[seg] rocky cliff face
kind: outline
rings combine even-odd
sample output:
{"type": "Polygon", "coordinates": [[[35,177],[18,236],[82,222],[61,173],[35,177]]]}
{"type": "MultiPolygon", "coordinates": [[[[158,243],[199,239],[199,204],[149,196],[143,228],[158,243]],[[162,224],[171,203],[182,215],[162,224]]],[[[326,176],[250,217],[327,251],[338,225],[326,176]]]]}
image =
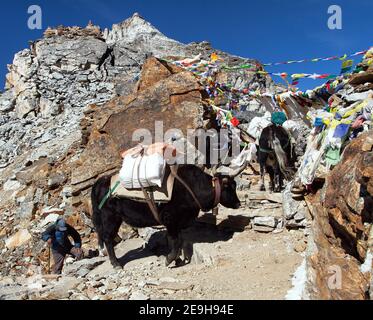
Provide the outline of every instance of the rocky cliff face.
{"type": "Polygon", "coordinates": [[[368,256],[370,231],[373,220],[373,195],[372,190],[373,148],[373,131],[369,131],[356,139],[346,148],[342,162],[338,164],[327,178],[324,186],[316,195],[308,196],[307,201],[313,217],[312,227],[314,240],[308,259],[310,288],[310,297],[322,299],[365,299],[369,296],[370,276],[369,272],[372,267],[372,262],[368,256]],[[360,266],[366,261],[367,265],[366,270],[360,266]]]}
{"type": "MultiPolygon", "coordinates": [[[[308,285],[306,291],[309,298],[316,299],[372,299],[372,289],[371,284],[373,266],[372,262],[373,220],[373,129],[360,134],[356,139],[352,139],[343,151],[341,161],[330,171],[320,175],[324,184],[317,192],[306,196],[306,202],[312,216],[311,237],[306,258],[307,264],[308,285]]],[[[358,104],[366,101],[368,116],[372,103],[372,97],[373,69],[371,64],[372,54],[368,53],[360,65],[361,71],[351,76],[343,89],[331,97],[335,99],[340,98],[340,106],[347,106],[353,103],[358,104]]]]}

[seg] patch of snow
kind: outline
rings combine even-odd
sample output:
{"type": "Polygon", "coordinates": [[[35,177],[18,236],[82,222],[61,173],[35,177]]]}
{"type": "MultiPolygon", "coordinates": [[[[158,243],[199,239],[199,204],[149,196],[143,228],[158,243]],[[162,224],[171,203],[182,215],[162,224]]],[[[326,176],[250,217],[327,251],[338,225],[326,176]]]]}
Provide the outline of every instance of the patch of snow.
{"type": "Polygon", "coordinates": [[[371,250],[370,249],[367,253],[365,261],[360,267],[360,271],[363,273],[370,272],[372,272],[372,270],[373,254],[371,250]]]}
{"type": "Polygon", "coordinates": [[[292,283],[293,287],[288,291],[286,297],[285,295],[285,300],[301,300],[307,279],[306,264],[306,260],[304,259],[301,264],[297,269],[294,274],[292,279],[292,283]]]}

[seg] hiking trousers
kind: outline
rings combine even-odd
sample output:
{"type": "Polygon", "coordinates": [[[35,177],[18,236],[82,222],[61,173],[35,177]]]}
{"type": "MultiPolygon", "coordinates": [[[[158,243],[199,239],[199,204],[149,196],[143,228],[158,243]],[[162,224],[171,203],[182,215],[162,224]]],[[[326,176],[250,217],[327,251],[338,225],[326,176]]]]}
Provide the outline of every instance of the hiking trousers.
{"type": "MultiPolygon", "coordinates": [[[[61,252],[52,249],[52,251],[54,263],[52,270],[53,274],[61,274],[64,263],[64,259],[65,261],[66,254],[62,254],[61,252]]],[[[74,247],[70,250],[69,254],[70,254],[76,258],[77,260],[81,260],[83,256],[82,250],[74,247]]]]}

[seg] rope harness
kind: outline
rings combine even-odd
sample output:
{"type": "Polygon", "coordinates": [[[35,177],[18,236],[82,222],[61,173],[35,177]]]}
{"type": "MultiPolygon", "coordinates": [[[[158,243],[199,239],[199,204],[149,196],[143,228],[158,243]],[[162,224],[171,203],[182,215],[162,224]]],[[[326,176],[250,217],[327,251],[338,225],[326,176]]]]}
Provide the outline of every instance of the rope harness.
{"type": "MultiPolygon", "coordinates": [[[[140,179],[138,180],[147,203],[153,215],[153,216],[158,223],[161,224],[161,223],[158,210],[156,205],[154,201],[154,192],[151,190],[150,189],[148,194],[148,190],[145,189],[140,179]]],[[[140,177],[140,166],[143,159],[144,149],[141,152],[139,165],[138,165],[137,169],[138,169],[137,175],[138,173],[138,177],[140,177]]]]}
{"type": "Polygon", "coordinates": [[[194,193],[191,189],[183,180],[183,179],[178,176],[177,172],[177,168],[174,166],[170,166],[171,172],[172,175],[184,186],[191,195],[196,203],[197,203],[198,207],[203,211],[203,210],[202,206],[200,202],[194,193]]]}

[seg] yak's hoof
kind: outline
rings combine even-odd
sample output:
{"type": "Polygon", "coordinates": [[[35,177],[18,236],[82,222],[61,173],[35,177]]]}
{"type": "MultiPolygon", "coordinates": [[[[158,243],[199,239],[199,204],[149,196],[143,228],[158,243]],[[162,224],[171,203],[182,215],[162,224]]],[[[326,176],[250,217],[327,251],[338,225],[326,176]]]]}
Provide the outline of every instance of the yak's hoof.
{"type": "Polygon", "coordinates": [[[165,262],[165,266],[167,267],[174,261],[169,261],[167,257],[166,256],[165,262]]]}
{"type": "Polygon", "coordinates": [[[166,256],[165,264],[167,268],[172,262],[176,261],[176,256],[175,258],[173,254],[170,258],[170,256],[166,256]]]}
{"type": "Polygon", "coordinates": [[[101,257],[105,257],[106,256],[105,251],[106,250],[100,249],[99,250],[99,255],[97,256],[101,257]]]}
{"type": "Polygon", "coordinates": [[[175,260],[175,266],[178,267],[184,266],[186,264],[184,260],[182,260],[179,256],[179,258],[175,260]]]}
{"type": "Polygon", "coordinates": [[[112,263],[113,268],[116,270],[122,270],[122,267],[120,263],[118,262],[114,263],[112,263]]]}
{"type": "Polygon", "coordinates": [[[165,263],[166,267],[170,267],[171,263],[175,261],[175,267],[180,267],[185,265],[186,264],[180,257],[175,260],[171,260],[170,262],[170,260],[166,258],[166,259],[165,263]]]}

